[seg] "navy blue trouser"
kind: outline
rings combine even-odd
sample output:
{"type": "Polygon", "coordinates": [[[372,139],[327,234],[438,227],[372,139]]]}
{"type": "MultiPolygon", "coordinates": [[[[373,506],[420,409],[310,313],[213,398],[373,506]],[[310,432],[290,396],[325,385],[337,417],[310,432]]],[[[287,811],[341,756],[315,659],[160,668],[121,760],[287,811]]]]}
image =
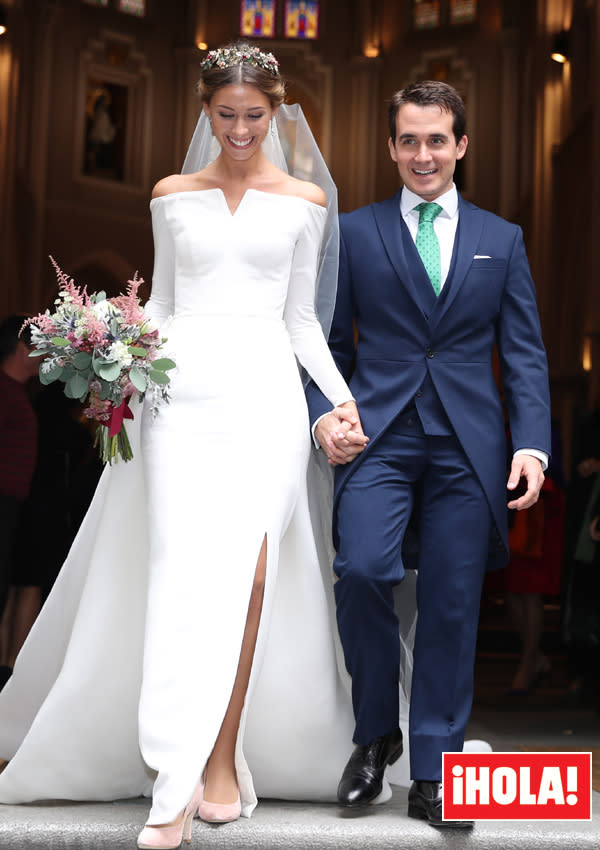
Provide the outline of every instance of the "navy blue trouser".
{"type": "Polygon", "coordinates": [[[472,702],[473,672],[481,591],[486,565],[492,514],[481,486],[456,436],[431,436],[409,432],[400,418],[382,437],[346,483],[337,507],[337,523],[340,541],[334,569],[339,578],[335,585],[338,625],[348,671],[352,678],[352,696],[356,723],[354,743],[362,745],[398,726],[399,637],[392,590],[403,579],[402,540],[416,499],[419,545],[417,592],[418,614],[415,641],[410,714],[410,746],[411,778],[418,780],[441,780],[442,751],[461,751],[472,702]]]}

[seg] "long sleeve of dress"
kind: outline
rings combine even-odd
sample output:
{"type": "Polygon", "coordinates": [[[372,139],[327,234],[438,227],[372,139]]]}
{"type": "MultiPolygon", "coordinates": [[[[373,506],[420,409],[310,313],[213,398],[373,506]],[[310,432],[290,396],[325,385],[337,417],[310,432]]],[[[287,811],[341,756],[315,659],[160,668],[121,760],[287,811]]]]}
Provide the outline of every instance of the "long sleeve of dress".
{"type": "Polygon", "coordinates": [[[315,287],[319,252],[325,219],[325,210],[315,205],[309,205],[306,223],[296,243],[292,264],[284,317],[294,352],[300,362],[323,393],[334,406],[352,399],[352,394],[334,362],[315,312],[315,287]]]}
{"type": "Polygon", "coordinates": [[[165,206],[161,198],[155,198],[151,203],[154,250],[154,267],[153,271],[151,295],[144,308],[146,313],[160,326],[174,313],[174,285],[175,261],[173,237],[167,219],[165,206]]]}

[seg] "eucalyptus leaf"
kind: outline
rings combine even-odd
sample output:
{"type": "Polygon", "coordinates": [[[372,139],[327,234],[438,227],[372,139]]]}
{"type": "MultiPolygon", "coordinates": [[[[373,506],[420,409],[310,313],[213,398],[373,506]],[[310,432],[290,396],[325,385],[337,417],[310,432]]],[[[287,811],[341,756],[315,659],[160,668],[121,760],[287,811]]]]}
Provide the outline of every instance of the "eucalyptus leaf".
{"type": "Polygon", "coordinates": [[[145,393],[147,386],[147,381],[145,376],[141,370],[136,366],[132,366],[129,373],[129,377],[131,381],[136,388],[140,393],[145,393]]]}
{"type": "Polygon", "coordinates": [[[72,393],[69,383],[67,382],[65,385],[64,393],[67,398],[72,399],[77,398],[72,393]]]}
{"type": "Polygon", "coordinates": [[[80,351],[73,357],[72,362],[75,367],[79,370],[86,369],[90,364],[92,359],[90,354],[84,351],[80,351]]]}
{"type": "Polygon", "coordinates": [[[64,369],[60,366],[54,366],[53,368],[47,371],[43,371],[40,369],[39,377],[41,385],[48,385],[61,378],[64,369]]]}
{"type": "Polygon", "coordinates": [[[104,291],[100,291],[95,294],[94,301],[96,304],[106,300],[106,292],[104,291]]]}
{"type": "Polygon", "coordinates": [[[135,346],[129,346],[128,352],[137,357],[141,357],[145,355],[146,354],[146,350],[144,348],[135,346]]]}
{"type": "Polygon", "coordinates": [[[31,357],[37,357],[44,356],[48,353],[47,350],[43,350],[37,349],[35,351],[29,352],[28,356],[31,357]]]}
{"type": "Polygon", "coordinates": [[[87,393],[88,387],[87,381],[79,374],[75,374],[68,382],[66,386],[65,392],[69,391],[69,398],[78,398],[82,400],[87,393]]]}
{"type": "Polygon", "coordinates": [[[155,383],[165,385],[170,383],[170,378],[165,373],[154,369],[150,369],[148,377],[155,383]]]}
{"type": "Polygon", "coordinates": [[[119,376],[122,368],[118,362],[108,362],[110,363],[103,364],[96,370],[100,377],[109,382],[115,381],[119,376]]]}
{"type": "Polygon", "coordinates": [[[174,361],[168,358],[160,358],[152,361],[152,368],[162,371],[166,371],[175,368],[176,364],[174,361]]]}
{"type": "Polygon", "coordinates": [[[92,366],[95,373],[99,376],[101,376],[101,371],[102,367],[109,363],[109,361],[102,357],[92,357],[92,366]]]}
{"type": "Polygon", "coordinates": [[[111,384],[101,379],[100,381],[101,387],[99,394],[100,400],[104,400],[110,397],[111,393],[111,384]]]}
{"type": "Polygon", "coordinates": [[[66,339],[65,338],[57,336],[52,338],[52,344],[59,347],[68,347],[71,343],[66,339]]]}

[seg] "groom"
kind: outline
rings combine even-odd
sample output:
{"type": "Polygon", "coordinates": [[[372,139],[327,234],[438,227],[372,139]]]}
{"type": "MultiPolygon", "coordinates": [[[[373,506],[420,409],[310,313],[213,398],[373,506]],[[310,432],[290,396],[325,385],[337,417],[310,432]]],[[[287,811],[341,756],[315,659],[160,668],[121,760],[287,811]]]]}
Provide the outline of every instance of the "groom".
{"type": "Polygon", "coordinates": [[[442,822],[441,811],[442,752],[462,750],[472,700],[473,672],[481,589],[486,569],[502,567],[507,559],[506,438],[502,406],[491,366],[495,343],[500,361],[514,450],[507,487],[513,492],[521,481],[526,492],[508,502],[509,509],[523,510],[537,501],[548,460],[550,433],[548,378],[535,295],[520,228],[474,206],[459,196],[452,180],[456,164],[466,153],[465,110],[457,91],[443,82],[415,82],[393,96],[389,110],[389,150],[404,185],[396,196],[341,216],[341,251],[337,304],[329,343],[339,368],[350,384],[369,443],[365,446],[360,424],[342,422],[313,383],[307,390],[313,433],[335,469],[334,525],[337,620],[352,687],[356,745],[338,786],[339,803],[350,808],[369,804],[381,791],[384,771],[403,751],[398,722],[399,637],[392,593],[410,562],[402,550],[409,522],[418,542],[417,619],[409,728],[411,775],[408,815],[438,826],[471,826],[470,822],[442,822]]]}

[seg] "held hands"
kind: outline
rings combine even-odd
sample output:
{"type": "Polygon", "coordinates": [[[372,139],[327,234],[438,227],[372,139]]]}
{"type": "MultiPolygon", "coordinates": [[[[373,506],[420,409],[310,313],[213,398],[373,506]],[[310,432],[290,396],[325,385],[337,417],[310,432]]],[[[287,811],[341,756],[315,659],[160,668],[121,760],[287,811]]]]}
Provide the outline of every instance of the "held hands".
{"type": "Polygon", "coordinates": [[[329,464],[335,466],[349,463],[363,451],[369,439],[363,432],[355,401],[349,401],[335,408],[319,421],[315,429],[315,435],[321,447],[327,455],[329,464]]]}
{"type": "Polygon", "coordinates": [[[526,479],[527,488],[526,492],[518,498],[508,502],[508,509],[522,510],[530,507],[538,501],[541,488],[545,479],[540,459],[529,455],[524,454],[513,457],[511,469],[507,484],[508,490],[514,490],[522,478],[526,479]]]}

